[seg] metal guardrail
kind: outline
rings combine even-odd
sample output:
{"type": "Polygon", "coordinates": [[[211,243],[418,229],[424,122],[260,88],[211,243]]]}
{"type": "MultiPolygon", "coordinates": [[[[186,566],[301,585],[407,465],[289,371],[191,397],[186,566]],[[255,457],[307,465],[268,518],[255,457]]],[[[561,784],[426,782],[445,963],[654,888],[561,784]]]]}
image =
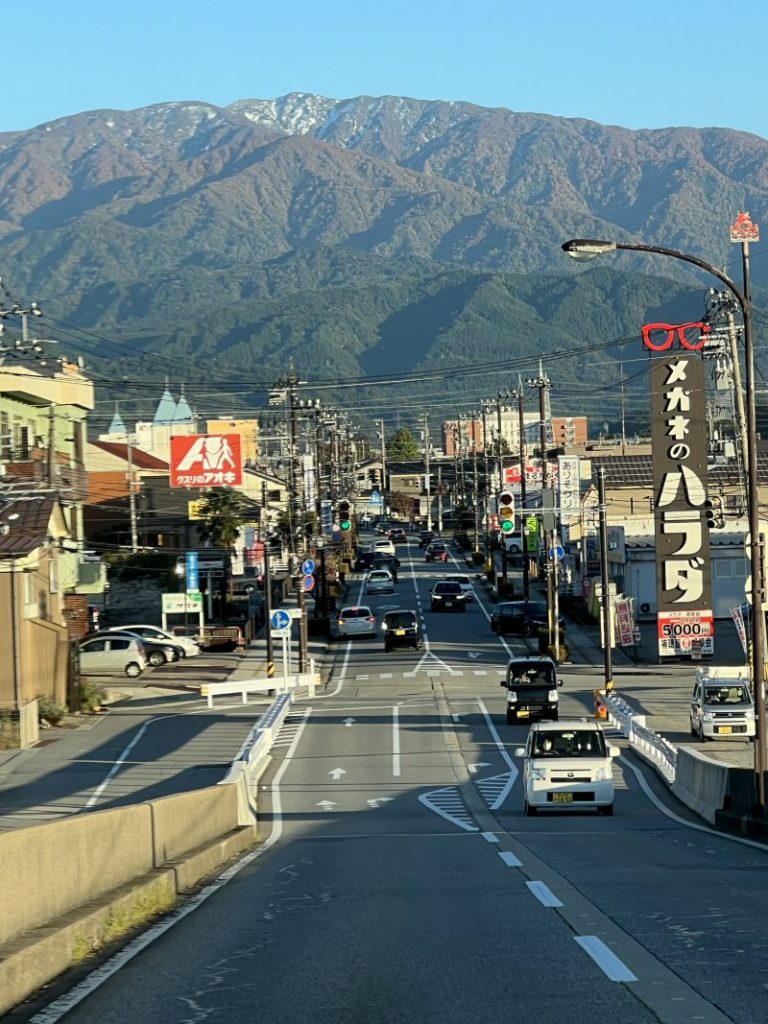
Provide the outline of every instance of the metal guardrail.
{"type": "Polygon", "coordinates": [[[286,693],[278,696],[249,734],[219,785],[237,784],[241,778],[245,779],[249,796],[255,801],[258,783],[270,760],[270,751],[294,700],[293,694],[286,693]]]}
{"type": "Polygon", "coordinates": [[[291,690],[304,686],[308,688],[310,698],[314,696],[314,689],[321,681],[320,673],[312,672],[292,674],[287,676],[261,677],[204,684],[201,688],[201,696],[206,696],[208,708],[213,707],[213,697],[219,695],[240,695],[243,704],[247,704],[249,695],[253,693],[266,693],[270,691],[291,690]]]}
{"type": "Polygon", "coordinates": [[[677,769],[677,748],[662,736],[645,725],[645,715],[637,714],[631,706],[618,694],[605,694],[603,700],[608,709],[609,717],[613,724],[619,726],[632,747],[643,757],[655,765],[669,784],[675,781],[677,769]]]}

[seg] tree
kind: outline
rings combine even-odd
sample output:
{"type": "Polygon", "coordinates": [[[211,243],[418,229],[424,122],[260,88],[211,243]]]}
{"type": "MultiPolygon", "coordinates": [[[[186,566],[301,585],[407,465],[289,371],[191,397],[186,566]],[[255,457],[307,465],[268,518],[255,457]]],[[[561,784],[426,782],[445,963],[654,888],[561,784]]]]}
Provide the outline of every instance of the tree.
{"type": "Polygon", "coordinates": [[[227,488],[213,488],[205,494],[199,508],[200,522],[199,529],[202,539],[215,547],[232,549],[236,545],[248,503],[240,492],[227,488]]]}
{"type": "Polygon", "coordinates": [[[387,459],[393,461],[413,461],[421,458],[421,450],[418,441],[407,427],[401,427],[389,440],[387,444],[387,459]]]}

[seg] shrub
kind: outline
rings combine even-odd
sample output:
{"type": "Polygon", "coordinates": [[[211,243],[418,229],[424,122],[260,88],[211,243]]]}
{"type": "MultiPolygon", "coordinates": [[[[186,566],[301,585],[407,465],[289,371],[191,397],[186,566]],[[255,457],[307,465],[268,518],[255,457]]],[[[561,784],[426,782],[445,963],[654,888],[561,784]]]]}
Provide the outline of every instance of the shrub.
{"type": "Polygon", "coordinates": [[[57,703],[50,696],[40,695],[38,698],[38,717],[45,720],[52,725],[56,725],[60,723],[67,711],[66,705],[57,703]]]}
{"type": "Polygon", "coordinates": [[[92,713],[103,705],[106,698],[106,693],[101,687],[89,682],[84,682],[80,684],[78,692],[80,708],[82,712],[92,713]]]}

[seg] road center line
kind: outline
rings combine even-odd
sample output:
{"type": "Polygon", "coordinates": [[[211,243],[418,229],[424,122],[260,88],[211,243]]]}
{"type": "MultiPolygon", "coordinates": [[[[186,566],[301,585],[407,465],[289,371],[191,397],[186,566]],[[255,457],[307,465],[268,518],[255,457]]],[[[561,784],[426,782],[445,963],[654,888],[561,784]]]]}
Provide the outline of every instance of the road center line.
{"type": "Polygon", "coordinates": [[[499,843],[499,839],[494,833],[490,832],[484,832],[480,834],[487,842],[492,843],[499,843]]]}
{"type": "Polygon", "coordinates": [[[401,774],[400,749],[399,724],[399,708],[395,705],[392,709],[393,741],[393,764],[392,769],[394,777],[399,777],[401,774]]]}
{"type": "Polygon", "coordinates": [[[526,885],[535,897],[546,907],[554,908],[563,906],[563,904],[552,892],[544,882],[540,881],[527,881],[526,885]]]}
{"type": "Polygon", "coordinates": [[[622,982],[633,982],[639,980],[615,954],[596,936],[574,936],[575,940],[587,953],[611,981],[622,982]]]}
{"type": "Polygon", "coordinates": [[[500,859],[509,867],[521,867],[522,863],[511,851],[500,851],[499,854],[500,859]]]}

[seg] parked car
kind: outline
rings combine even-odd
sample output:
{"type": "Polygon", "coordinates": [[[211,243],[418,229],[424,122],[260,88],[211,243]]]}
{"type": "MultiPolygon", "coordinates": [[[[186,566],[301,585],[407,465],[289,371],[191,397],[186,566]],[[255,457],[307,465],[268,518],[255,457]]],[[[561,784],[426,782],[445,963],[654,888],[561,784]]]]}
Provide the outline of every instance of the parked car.
{"type": "Polygon", "coordinates": [[[382,621],[382,629],[384,633],[384,649],[386,653],[398,647],[411,646],[418,651],[423,645],[423,637],[421,620],[417,611],[410,609],[399,609],[386,612],[382,621]]]}
{"type": "Polygon", "coordinates": [[[148,664],[145,651],[141,639],[137,636],[105,633],[82,640],[79,645],[80,671],[82,675],[102,675],[123,674],[131,678],[140,676],[145,670],[148,664]]]}
{"type": "Polygon", "coordinates": [[[604,734],[596,722],[582,720],[534,723],[529,731],[526,745],[514,749],[515,756],[523,759],[524,810],[530,817],[541,810],[579,810],[594,809],[605,815],[613,815],[614,801],[614,789],[612,759],[620,755],[619,747],[606,745],[604,734]]]}
{"type": "Polygon", "coordinates": [[[376,619],[370,607],[364,606],[349,606],[341,609],[337,623],[339,637],[366,636],[376,636],[376,619]]]}
{"type": "MultiPolygon", "coordinates": [[[[155,667],[180,660],[185,654],[180,644],[164,640],[149,639],[122,626],[122,628],[111,628],[103,632],[111,636],[133,637],[141,641],[148,663],[155,667]]],[[[99,632],[88,636],[99,636],[103,634],[99,632]]]]}
{"type": "Polygon", "coordinates": [[[446,544],[441,541],[432,541],[427,547],[425,557],[425,562],[438,561],[447,561],[449,552],[446,544]]]}
{"type": "MultiPolygon", "coordinates": [[[[548,623],[548,607],[546,602],[521,601],[502,602],[493,609],[490,618],[490,625],[493,632],[497,634],[509,634],[525,636],[535,636],[540,627],[546,627],[548,623]]],[[[564,621],[561,617],[559,621],[561,630],[565,629],[564,621]]]]}
{"type": "Polygon", "coordinates": [[[366,593],[370,594],[383,593],[393,593],[395,586],[394,580],[390,572],[386,569],[374,569],[369,574],[366,584],[366,593]]]}
{"type": "Polygon", "coordinates": [[[183,656],[188,657],[199,655],[200,651],[199,647],[191,637],[176,634],[158,627],[144,624],[129,624],[122,626],[115,626],[107,628],[109,632],[128,632],[136,634],[147,640],[177,646],[182,650],[183,656]]]}
{"type": "Polygon", "coordinates": [[[562,686],[562,680],[557,678],[555,662],[550,658],[545,656],[513,657],[509,662],[505,677],[499,684],[507,689],[506,704],[506,720],[509,725],[522,720],[529,721],[536,717],[557,721],[559,714],[559,701],[558,688],[562,686]]]}
{"type": "Polygon", "coordinates": [[[432,612],[443,611],[455,611],[466,612],[467,597],[459,583],[440,580],[436,583],[431,592],[431,608],[432,612]]]}
{"type": "Polygon", "coordinates": [[[471,603],[474,599],[474,594],[473,585],[468,575],[460,574],[445,575],[444,580],[448,582],[455,582],[459,584],[466,596],[466,600],[471,603]]]}

